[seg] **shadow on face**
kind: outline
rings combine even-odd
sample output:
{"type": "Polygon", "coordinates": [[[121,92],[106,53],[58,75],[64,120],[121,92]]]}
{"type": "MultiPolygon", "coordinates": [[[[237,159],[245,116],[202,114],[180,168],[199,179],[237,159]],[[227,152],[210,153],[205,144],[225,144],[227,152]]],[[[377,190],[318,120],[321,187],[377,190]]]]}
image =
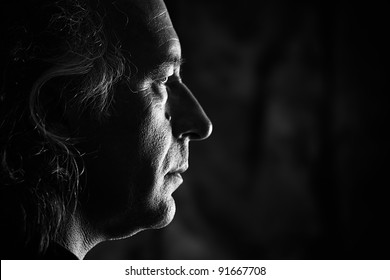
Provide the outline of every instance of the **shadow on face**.
{"type": "Polygon", "coordinates": [[[88,221],[88,230],[106,239],[126,237],[146,228],[159,228],[167,225],[173,218],[175,211],[175,205],[172,194],[183,181],[181,174],[186,171],[189,165],[189,141],[206,139],[211,134],[211,123],[199,103],[180,78],[181,56],[180,42],[174,29],[163,1],[117,1],[107,8],[107,15],[105,19],[110,38],[117,38],[120,48],[133,68],[126,80],[117,83],[113,90],[114,94],[110,117],[102,122],[96,122],[89,118],[77,119],[77,125],[85,141],[79,145],[81,152],[85,154],[84,159],[86,171],[86,191],[81,201],[80,212],[83,219],[88,221]]]}

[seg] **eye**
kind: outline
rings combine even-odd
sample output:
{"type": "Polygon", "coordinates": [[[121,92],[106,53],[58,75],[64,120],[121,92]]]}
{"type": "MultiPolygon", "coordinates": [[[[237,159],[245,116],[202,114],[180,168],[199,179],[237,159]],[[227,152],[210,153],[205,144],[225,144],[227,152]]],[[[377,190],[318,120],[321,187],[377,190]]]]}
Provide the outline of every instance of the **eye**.
{"type": "Polygon", "coordinates": [[[157,82],[162,85],[164,85],[168,82],[169,78],[167,75],[166,77],[160,78],[162,79],[157,79],[157,82]]]}

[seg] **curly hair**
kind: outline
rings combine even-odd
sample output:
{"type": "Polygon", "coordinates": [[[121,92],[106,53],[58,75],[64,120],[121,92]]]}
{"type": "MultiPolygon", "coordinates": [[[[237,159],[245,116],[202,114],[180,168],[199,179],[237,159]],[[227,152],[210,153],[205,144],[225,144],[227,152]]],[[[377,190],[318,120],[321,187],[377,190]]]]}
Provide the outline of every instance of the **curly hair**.
{"type": "Polygon", "coordinates": [[[61,230],[65,217],[75,211],[77,198],[82,188],[80,181],[83,171],[82,155],[75,147],[78,135],[68,135],[61,126],[67,107],[77,108],[79,114],[87,112],[98,121],[103,121],[110,113],[110,105],[112,101],[112,86],[126,75],[126,64],[119,45],[103,23],[102,17],[105,13],[101,8],[86,0],[70,0],[52,1],[46,0],[24,1],[20,0],[10,3],[2,17],[5,22],[1,24],[1,64],[0,95],[0,171],[2,199],[7,200],[2,206],[2,212],[7,211],[5,204],[13,204],[17,203],[22,222],[19,226],[23,232],[23,240],[39,252],[44,252],[51,240],[56,239],[61,230]]]}

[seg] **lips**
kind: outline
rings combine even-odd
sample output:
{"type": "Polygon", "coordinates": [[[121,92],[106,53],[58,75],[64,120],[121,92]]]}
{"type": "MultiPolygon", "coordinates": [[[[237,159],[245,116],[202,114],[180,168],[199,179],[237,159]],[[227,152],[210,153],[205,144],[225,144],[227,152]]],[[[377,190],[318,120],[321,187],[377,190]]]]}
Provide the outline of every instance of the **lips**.
{"type": "Polygon", "coordinates": [[[181,179],[182,181],[182,177],[180,173],[168,173],[168,176],[171,177],[176,177],[177,179],[181,179]]]}
{"type": "Polygon", "coordinates": [[[170,189],[172,190],[172,192],[176,190],[183,182],[183,179],[180,173],[176,172],[171,172],[167,174],[166,173],[165,179],[168,184],[174,189],[170,189]]]}
{"type": "Polygon", "coordinates": [[[176,168],[173,168],[170,172],[169,170],[168,175],[171,174],[176,174],[180,175],[180,174],[185,172],[188,168],[188,164],[183,164],[176,168]]]}
{"type": "Polygon", "coordinates": [[[186,164],[182,165],[178,166],[180,167],[174,168],[169,172],[165,176],[171,180],[174,180],[176,185],[180,185],[183,181],[183,179],[181,175],[183,173],[188,169],[188,164],[186,164]]]}
{"type": "Polygon", "coordinates": [[[185,172],[188,168],[184,167],[182,168],[180,168],[173,171],[170,171],[169,174],[177,174],[181,175],[180,174],[185,172]]]}

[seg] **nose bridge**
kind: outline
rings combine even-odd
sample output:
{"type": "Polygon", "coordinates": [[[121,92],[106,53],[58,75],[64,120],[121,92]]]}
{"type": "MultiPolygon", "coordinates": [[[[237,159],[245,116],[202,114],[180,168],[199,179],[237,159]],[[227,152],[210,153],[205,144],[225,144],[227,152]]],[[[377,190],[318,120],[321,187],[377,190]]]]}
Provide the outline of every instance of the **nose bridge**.
{"type": "Polygon", "coordinates": [[[170,100],[170,111],[172,118],[172,127],[174,136],[181,138],[187,137],[191,140],[202,140],[208,138],[212,131],[212,123],[206,114],[198,101],[187,86],[181,82],[180,84],[172,88],[170,96],[168,100],[170,100]]]}

